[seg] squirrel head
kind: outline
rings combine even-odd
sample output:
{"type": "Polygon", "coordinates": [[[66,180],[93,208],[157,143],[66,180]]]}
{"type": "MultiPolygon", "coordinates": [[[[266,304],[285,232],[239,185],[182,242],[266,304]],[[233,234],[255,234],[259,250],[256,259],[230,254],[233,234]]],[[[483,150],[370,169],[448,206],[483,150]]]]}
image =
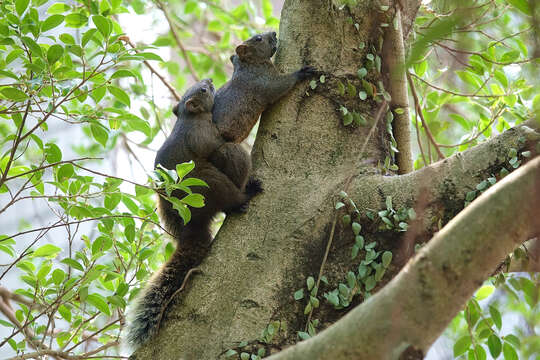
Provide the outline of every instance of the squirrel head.
{"type": "Polygon", "coordinates": [[[268,60],[273,56],[277,49],[277,36],[276,32],[265,32],[267,33],[258,34],[245,41],[236,48],[236,53],[241,60],[247,62],[258,62],[268,60]]]}
{"type": "Polygon", "coordinates": [[[214,102],[215,89],[211,79],[207,78],[195,84],[190,88],[186,92],[179,103],[172,110],[175,116],[179,116],[184,108],[186,112],[196,114],[206,112],[211,112],[214,102]]]}

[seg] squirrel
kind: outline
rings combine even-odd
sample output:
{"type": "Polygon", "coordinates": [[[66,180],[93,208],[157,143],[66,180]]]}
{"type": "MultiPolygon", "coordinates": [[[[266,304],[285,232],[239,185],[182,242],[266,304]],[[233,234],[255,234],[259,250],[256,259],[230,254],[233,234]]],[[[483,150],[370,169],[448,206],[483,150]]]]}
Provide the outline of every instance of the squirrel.
{"type": "Polygon", "coordinates": [[[256,35],[245,41],[236,48],[236,54],[230,58],[234,68],[232,78],[217,91],[214,99],[213,120],[223,138],[228,142],[240,143],[247,137],[263,111],[270,105],[289,92],[297,82],[301,81],[317,74],[315,68],[308,66],[304,67],[297,71],[287,74],[281,74],[272,63],[271,58],[277,50],[277,37],[276,32],[267,32],[256,35]]]}
{"type": "MultiPolygon", "coordinates": [[[[205,199],[205,206],[201,208],[191,208],[191,221],[185,224],[170,202],[160,196],[158,198],[158,209],[164,228],[172,234],[177,246],[171,257],[150,280],[136,301],[132,320],[129,324],[127,340],[135,349],[157,333],[161,318],[170,299],[182,285],[189,271],[200,264],[209,251],[212,239],[210,225],[213,218],[219,211],[232,212],[245,212],[250,199],[262,191],[261,184],[258,180],[247,180],[251,162],[250,157],[238,144],[225,143],[212,120],[212,109],[215,91],[211,79],[206,79],[190,87],[174,110],[177,120],[171,134],[158,151],[155,160],[155,168],[159,164],[167,169],[175,169],[176,165],[191,160],[195,161],[195,167],[186,177],[194,177],[205,181],[210,187],[192,186],[193,191],[203,195],[205,199]]],[[[186,195],[182,190],[175,190],[172,195],[180,198],[186,195]]]]}

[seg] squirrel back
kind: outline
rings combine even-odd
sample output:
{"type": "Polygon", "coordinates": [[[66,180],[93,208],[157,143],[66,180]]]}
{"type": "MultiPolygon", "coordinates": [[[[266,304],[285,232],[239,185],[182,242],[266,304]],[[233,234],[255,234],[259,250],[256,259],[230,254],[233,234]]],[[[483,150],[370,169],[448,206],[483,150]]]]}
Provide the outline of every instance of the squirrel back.
{"type": "Polygon", "coordinates": [[[270,105],[289,92],[296,83],[317,73],[312,67],[305,67],[295,72],[287,74],[281,74],[272,63],[271,58],[277,50],[277,36],[275,32],[269,32],[256,35],[245,41],[236,48],[236,54],[231,57],[234,69],[232,78],[216,92],[213,111],[213,120],[223,138],[227,141],[238,143],[245,139],[257,121],[261,113],[270,105]]]}

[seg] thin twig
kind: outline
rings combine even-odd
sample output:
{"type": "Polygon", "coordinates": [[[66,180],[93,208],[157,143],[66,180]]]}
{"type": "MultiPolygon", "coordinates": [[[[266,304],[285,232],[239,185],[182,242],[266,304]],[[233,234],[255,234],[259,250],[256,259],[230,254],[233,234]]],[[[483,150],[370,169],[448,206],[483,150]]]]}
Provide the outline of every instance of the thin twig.
{"type": "Polygon", "coordinates": [[[190,71],[191,75],[195,82],[199,82],[199,78],[190,60],[187,52],[181,41],[170,16],[165,6],[161,0],[155,0],[158,6],[163,13],[169,25],[171,32],[176,43],[179,48],[188,67],[190,71]]]}
{"type": "Polygon", "coordinates": [[[23,231],[7,237],[1,240],[0,242],[30,233],[36,232],[38,231],[49,230],[53,228],[61,227],[69,225],[78,224],[91,221],[96,221],[105,219],[124,218],[130,218],[137,219],[143,221],[147,221],[157,226],[172,237],[173,235],[159,224],[147,218],[138,216],[130,215],[122,215],[107,215],[99,217],[90,218],[58,224],[54,224],[49,226],[23,231]]]}
{"type": "Polygon", "coordinates": [[[409,72],[408,75],[413,77],[419,80],[430,87],[443,92],[458,96],[466,97],[485,98],[493,98],[510,96],[516,94],[499,94],[481,95],[475,94],[477,93],[469,94],[459,93],[439,87],[428,82],[417,75],[409,72]]]}
{"type": "Polygon", "coordinates": [[[192,274],[200,272],[200,268],[192,268],[187,272],[181,285],[179,289],[178,289],[171,295],[163,306],[158,317],[157,325],[156,328],[159,329],[165,312],[171,302],[176,295],[184,290],[185,287],[189,278],[190,278],[192,274]]]}
{"type": "Polygon", "coordinates": [[[465,50],[452,48],[441,43],[436,41],[433,41],[433,43],[443,48],[449,52],[454,52],[471,55],[476,55],[480,57],[484,60],[491,63],[499,65],[504,65],[504,66],[508,65],[517,64],[527,63],[532,61],[535,59],[533,58],[515,61],[503,62],[496,61],[491,59],[487,57],[483,54],[479,52],[465,50]]]}
{"type": "Polygon", "coordinates": [[[441,151],[430,130],[424,118],[422,110],[420,106],[418,97],[411,77],[411,73],[407,71],[407,76],[415,104],[416,109],[426,133],[429,139],[434,146],[440,159],[444,159],[445,157],[441,151]]]}

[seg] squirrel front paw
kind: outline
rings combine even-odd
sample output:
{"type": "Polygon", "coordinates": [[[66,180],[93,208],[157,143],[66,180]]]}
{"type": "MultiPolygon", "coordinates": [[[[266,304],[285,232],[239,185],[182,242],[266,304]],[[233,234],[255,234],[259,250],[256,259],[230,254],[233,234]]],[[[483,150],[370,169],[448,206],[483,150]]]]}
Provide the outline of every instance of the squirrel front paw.
{"type": "Polygon", "coordinates": [[[315,68],[311,66],[305,66],[296,72],[296,74],[299,80],[304,80],[311,77],[316,76],[319,74],[319,71],[315,68]]]}
{"type": "Polygon", "coordinates": [[[262,186],[262,181],[258,179],[254,178],[250,178],[247,183],[245,188],[245,192],[250,198],[254,196],[263,192],[264,190],[262,186]]]}

